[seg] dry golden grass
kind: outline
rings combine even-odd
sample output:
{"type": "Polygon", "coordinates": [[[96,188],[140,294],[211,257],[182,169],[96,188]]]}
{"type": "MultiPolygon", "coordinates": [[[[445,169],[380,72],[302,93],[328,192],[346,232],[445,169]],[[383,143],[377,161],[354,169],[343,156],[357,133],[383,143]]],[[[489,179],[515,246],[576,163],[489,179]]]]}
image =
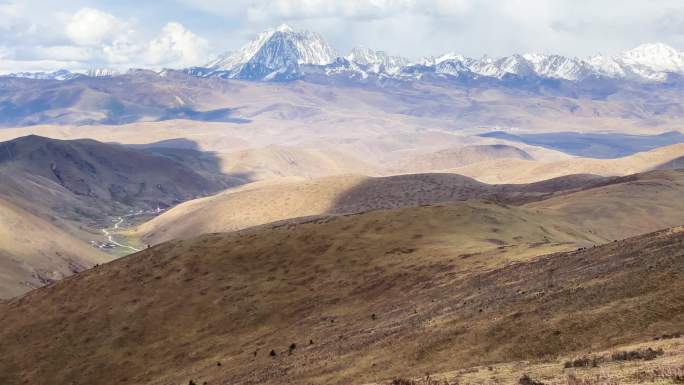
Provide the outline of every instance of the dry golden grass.
{"type": "Polygon", "coordinates": [[[678,197],[684,196],[684,171],[662,170],[615,179],[604,180],[587,176],[568,177],[525,185],[488,185],[452,174],[418,174],[379,178],[370,178],[352,175],[308,180],[287,179],[253,183],[210,197],[184,203],[140,226],[128,235],[132,238],[142,239],[143,244],[154,244],[174,239],[185,239],[205,233],[231,231],[284,219],[330,213],[347,213],[471,199],[488,199],[517,204],[533,201],[525,206],[559,220],[572,223],[604,240],[620,239],[684,223],[684,201],[678,197]]]}
{"type": "Polygon", "coordinates": [[[379,178],[372,178],[354,175],[348,175],[306,180],[291,178],[253,183],[229,190],[211,197],[203,198],[184,203],[140,226],[128,235],[133,238],[141,238],[144,244],[155,244],[174,239],[185,239],[206,233],[231,231],[291,218],[326,214],[353,213],[381,209],[405,207],[473,199],[488,199],[503,202],[522,202],[547,198],[555,194],[585,188],[603,181],[589,176],[577,176],[548,181],[534,185],[496,186],[487,185],[466,177],[452,174],[413,174],[379,178]]]}
{"type": "Polygon", "coordinates": [[[621,239],[669,227],[680,225],[684,222],[684,170],[663,170],[628,176],[615,183],[569,194],[553,197],[543,201],[529,203],[526,207],[575,224],[584,230],[606,239],[621,239]]]}
{"type": "Polygon", "coordinates": [[[377,211],[355,215],[315,218],[166,243],[75,276],[0,305],[0,357],[0,380],[9,383],[40,383],[49,378],[53,383],[144,384],[224,383],[239,384],[349,384],[451,371],[471,367],[605,349],[677,331],[684,322],[684,282],[680,276],[684,261],[684,229],[676,229],[583,250],[537,257],[546,253],[576,248],[578,238],[592,244],[595,240],[572,227],[526,209],[483,203],[458,204],[377,211]]]}
{"type": "MultiPolygon", "coordinates": [[[[565,175],[585,173],[606,176],[622,176],[649,171],[674,159],[684,156],[684,144],[677,144],[616,159],[603,159],[573,158],[557,161],[542,161],[511,159],[482,162],[458,168],[449,169],[449,172],[465,175],[487,183],[530,183],[565,175]]],[[[684,167],[683,161],[680,167],[684,167]]]]}
{"type": "Polygon", "coordinates": [[[97,263],[102,263],[113,259],[77,238],[47,221],[20,208],[0,198],[0,299],[7,298],[22,294],[29,290],[59,279],[90,267],[97,263]]]}
{"type": "MultiPolygon", "coordinates": [[[[609,350],[590,352],[583,355],[574,355],[554,357],[548,357],[542,360],[513,362],[474,367],[449,372],[428,374],[417,378],[408,378],[409,381],[414,381],[415,385],[453,385],[518,384],[524,376],[547,385],[635,385],[640,384],[667,385],[684,383],[684,338],[652,341],[613,347],[609,350]],[[627,361],[616,361],[611,359],[611,355],[617,352],[641,350],[644,349],[662,350],[664,354],[653,359],[647,360],[640,359],[627,361]],[[601,357],[606,359],[596,366],[577,368],[565,368],[565,362],[584,356],[589,357],[601,357]]],[[[380,382],[370,383],[365,385],[380,385],[391,384],[389,380],[380,382]]]]}

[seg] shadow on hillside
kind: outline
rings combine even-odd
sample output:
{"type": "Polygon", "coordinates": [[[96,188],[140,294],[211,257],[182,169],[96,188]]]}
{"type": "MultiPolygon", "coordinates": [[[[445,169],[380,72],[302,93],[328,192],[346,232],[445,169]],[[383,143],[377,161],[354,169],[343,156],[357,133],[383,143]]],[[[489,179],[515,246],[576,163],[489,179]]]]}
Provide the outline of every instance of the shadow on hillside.
{"type": "Polygon", "coordinates": [[[595,133],[559,132],[532,134],[520,134],[516,135],[501,131],[495,131],[478,135],[480,136],[499,139],[552,149],[572,155],[600,159],[611,159],[623,157],[638,153],[684,142],[684,133],[673,131],[655,135],[641,135],[610,133],[595,133]]]}
{"type": "Polygon", "coordinates": [[[125,146],[170,159],[177,163],[189,168],[193,171],[216,183],[219,188],[207,192],[207,196],[213,194],[228,188],[234,187],[255,181],[252,173],[224,173],[222,170],[222,160],[216,152],[212,151],[205,151],[201,149],[197,142],[186,138],[174,138],[156,142],[141,144],[130,144],[125,146]]]}
{"type": "Polygon", "coordinates": [[[224,108],[206,111],[199,111],[188,108],[175,108],[169,109],[157,120],[161,121],[179,119],[183,119],[206,122],[221,122],[241,124],[251,123],[251,120],[247,119],[234,117],[232,116],[235,110],[230,108],[224,108]]]}
{"type": "Polygon", "coordinates": [[[653,170],[684,170],[684,156],[683,156],[676,158],[669,161],[661,164],[653,168],[653,170]]]}
{"type": "Polygon", "coordinates": [[[462,175],[445,173],[424,173],[392,176],[366,179],[352,188],[338,195],[328,210],[327,214],[355,213],[383,209],[388,209],[473,200],[483,200],[509,205],[518,205],[546,199],[559,194],[565,194],[619,182],[620,178],[604,177],[588,174],[568,175],[530,184],[508,184],[490,185],[462,175]]]}
{"type": "Polygon", "coordinates": [[[436,173],[428,173],[424,174],[410,174],[366,179],[352,188],[339,195],[331,205],[328,213],[332,214],[361,212],[374,210],[426,205],[448,202],[462,201],[476,197],[483,199],[492,197],[490,186],[468,177],[456,174],[436,173]]]}

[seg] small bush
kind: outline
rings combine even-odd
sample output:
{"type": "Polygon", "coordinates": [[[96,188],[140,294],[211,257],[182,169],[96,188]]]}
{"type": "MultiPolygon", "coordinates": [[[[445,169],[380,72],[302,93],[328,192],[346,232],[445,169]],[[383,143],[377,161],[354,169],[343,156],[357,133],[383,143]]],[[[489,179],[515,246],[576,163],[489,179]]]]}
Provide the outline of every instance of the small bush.
{"type": "Polygon", "coordinates": [[[611,355],[611,359],[614,361],[621,361],[644,360],[652,360],[664,354],[664,351],[661,349],[655,350],[650,347],[646,349],[641,349],[630,351],[622,351],[616,352],[611,355]]]}
{"type": "Polygon", "coordinates": [[[676,333],[668,334],[663,334],[662,336],[656,337],[655,336],[654,340],[665,340],[669,339],[682,338],[680,337],[684,336],[684,332],[674,332],[676,333]]]}
{"type": "Polygon", "coordinates": [[[526,374],[519,379],[519,385],[546,385],[542,382],[538,381],[536,381],[531,378],[526,374]]]}
{"type": "Polygon", "coordinates": [[[675,384],[684,384],[684,366],[679,367],[662,367],[654,369],[647,371],[643,370],[636,373],[632,376],[636,381],[640,383],[647,382],[655,382],[662,379],[670,381],[675,384]]]}
{"type": "Polygon", "coordinates": [[[276,350],[272,350],[271,349],[270,354],[271,357],[274,357],[278,354],[274,351],[276,350]]]}
{"type": "Polygon", "coordinates": [[[581,368],[594,367],[598,367],[601,362],[603,362],[603,358],[596,356],[590,357],[586,356],[584,357],[578,358],[574,360],[564,362],[564,368],[581,368]]]}
{"type": "Polygon", "coordinates": [[[403,378],[396,378],[389,384],[392,385],[419,385],[414,381],[409,379],[403,378]]]}

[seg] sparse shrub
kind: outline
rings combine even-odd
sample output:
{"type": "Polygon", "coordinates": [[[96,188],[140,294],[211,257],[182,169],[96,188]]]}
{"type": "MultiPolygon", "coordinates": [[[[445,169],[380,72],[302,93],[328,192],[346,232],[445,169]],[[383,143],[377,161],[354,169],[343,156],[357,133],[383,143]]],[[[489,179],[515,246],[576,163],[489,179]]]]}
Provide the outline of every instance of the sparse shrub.
{"type": "Polygon", "coordinates": [[[655,337],[654,340],[665,340],[669,339],[682,338],[680,337],[684,336],[684,332],[674,332],[676,333],[668,334],[664,334],[661,336],[655,337]]]}
{"type": "Polygon", "coordinates": [[[633,379],[640,383],[649,382],[655,382],[662,379],[669,380],[675,384],[684,384],[684,366],[679,367],[662,367],[654,369],[647,371],[643,370],[636,373],[632,375],[633,379]]]}
{"type": "Polygon", "coordinates": [[[289,350],[288,351],[290,355],[293,353],[296,348],[297,347],[295,343],[293,343],[289,346],[289,350]]]}
{"type": "Polygon", "coordinates": [[[188,384],[189,385],[198,385],[192,380],[190,380],[188,384]]]}
{"type": "Polygon", "coordinates": [[[601,357],[597,356],[590,357],[586,356],[584,357],[578,358],[574,360],[564,362],[564,368],[578,368],[597,367],[605,360],[601,357]]]}
{"type": "Polygon", "coordinates": [[[392,385],[418,385],[417,382],[414,381],[409,379],[403,378],[396,378],[389,384],[392,385]]]}
{"type": "Polygon", "coordinates": [[[661,349],[655,350],[650,347],[646,349],[641,349],[630,351],[620,351],[616,352],[611,355],[611,359],[614,361],[620,361],[643,360],[652,360],[664,354],[664,351],[661,349]]]}
{"type": "Polygon", "coordinates": [[[542,382],[534,380],[531,378],[526,374],[519,379],[519,385],[546,385],[542,382]]]}
{"type": "Polygon", "coordinates": [[[597,375],[591,378],[579,378],[573,373],[569,373],[566,378],[566,384],[569,385],[620,385],[616,379],[604,376],[605,375],[597,375]]]}
{"type": "Polygon", "coordinates": [[[271,357],[274,357],[278,354],[274,351],[276,350],[272,350],[271,349],[270,354],[271,357]]]}

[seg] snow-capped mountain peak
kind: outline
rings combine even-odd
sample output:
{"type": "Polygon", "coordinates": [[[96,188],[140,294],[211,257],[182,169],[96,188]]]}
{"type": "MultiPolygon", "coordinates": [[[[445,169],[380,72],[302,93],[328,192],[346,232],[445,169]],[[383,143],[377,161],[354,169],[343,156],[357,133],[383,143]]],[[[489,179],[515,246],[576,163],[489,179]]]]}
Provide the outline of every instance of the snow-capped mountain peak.
{"type": "Polygon", "coordinates": [[[210,73],[219,73],[223,76],[233,78],[256,79],[290,76],[297,72],[299,65],[325,65],[334,61],[337,56],[335,50],[331,48],[319,34],[306,31],[296,31],[288,25],[284,24],[277,28],[266,31],[260,34],[238,51],[226,53],[215,60],[207,64],[206,68],[211,69],[210,73]]]}
{"type": "Polygon", "coordinates": [[[57,80],[62,81],[71,79],[80,75],[63,69],[52,72],[22,72],[0,75],[5,77],[24,78],[40,80],[57,80]]]}
{"type": "Polygon", "coordinates": [[[630,78],[638,80],[657,81],[661,81],[666,79],[668,73],[684,73],[684,53],[678,51],[672,47],[662,43],[651,43],[644,44],[615,56],[597,55],[590,57],[586,61],[596,73],[605,76],[617,78],[630,78]]]}
{"type": "Polygon", "coordinates": [[[93,77],[110,77],[120,75],[120,73],[118,70],[110,68],[91,68],[93,69],[89,69],[86,73],[86,76],[93,77]]]}
{"type": "Polygon", "coordinates": [[[226,53],[203,68],[193,69],[189,72],[201,76],[214,76],[258,80],[291,79],[301,77],[305,71],[319,72],[328,75],[343,75],[364,79],[372,74],[380,76],[422,79],[424,72],[454,76],[467,75],[503,79],[512,76],[522,78],[544,78],[571,81],[580,81],[592,76],[626,79],[638,81],[663,81],[672,73],[684,74],[684,54],[663,43],[644,44],[616,56],[597,55],[585,59],[573,58],[560,55],[531,53],[494,58],[486,56],[476,59],[453,53],[424,58],[413,64],[406,58],[360,46],[350,51],[344,58],[340,58],[321,36],[312,32],[295,30],[287,24],[265,31],[238,51],[226,53]],[[321,71],[312,67],[322,67],[321,71]]]}
{"type": "Polygon", "coordinates": [[[458,61],[463,62],[467,59],[462,55],[452,52],[437,56],[431,56],[425,57],[419,61],[419,64],[427,66],[434,66],[446,61],[458,61]]]}
{"type": "Polygon", "coordinates": [[[276,28],[275,31],[279,32],[283,32],[288,33],[294,32],[294,29],[290,26],[287,24],[282,24],[276,28]]]}
{"type": "Polygon", "coordinates": [[[631,50],[624,52],[621,56],[622,61],[627,64],[646,66],[655,71],[670,72],[679,72],[684,71],[684,55],[672,47],[662,43],[653,43],[651,44],[643,44],[631,50]]]}
{"type": "Polygon", "coordinates": [[[375,51],[365,47],[361,46],[353,49],[351,51],[345,58],[351,62],[364,66],[366,66],[368,71],[374,73],[379,73],[384,72],[390,74],[395,74],[399,72],[401,68],[409,64],[409,60],[405,58],[397,56],[392,56],[383,51],[375,51]]]}
{"type": "Polygon", "coordinates": [[[591,71],[588,64],[579,59],[566,57],[559,55],[550,55],[533,53],[523,54],[523,58],[528,61],[537,75],[550,78],[570,80],[574,81],[583,78],[591,71]]]}

